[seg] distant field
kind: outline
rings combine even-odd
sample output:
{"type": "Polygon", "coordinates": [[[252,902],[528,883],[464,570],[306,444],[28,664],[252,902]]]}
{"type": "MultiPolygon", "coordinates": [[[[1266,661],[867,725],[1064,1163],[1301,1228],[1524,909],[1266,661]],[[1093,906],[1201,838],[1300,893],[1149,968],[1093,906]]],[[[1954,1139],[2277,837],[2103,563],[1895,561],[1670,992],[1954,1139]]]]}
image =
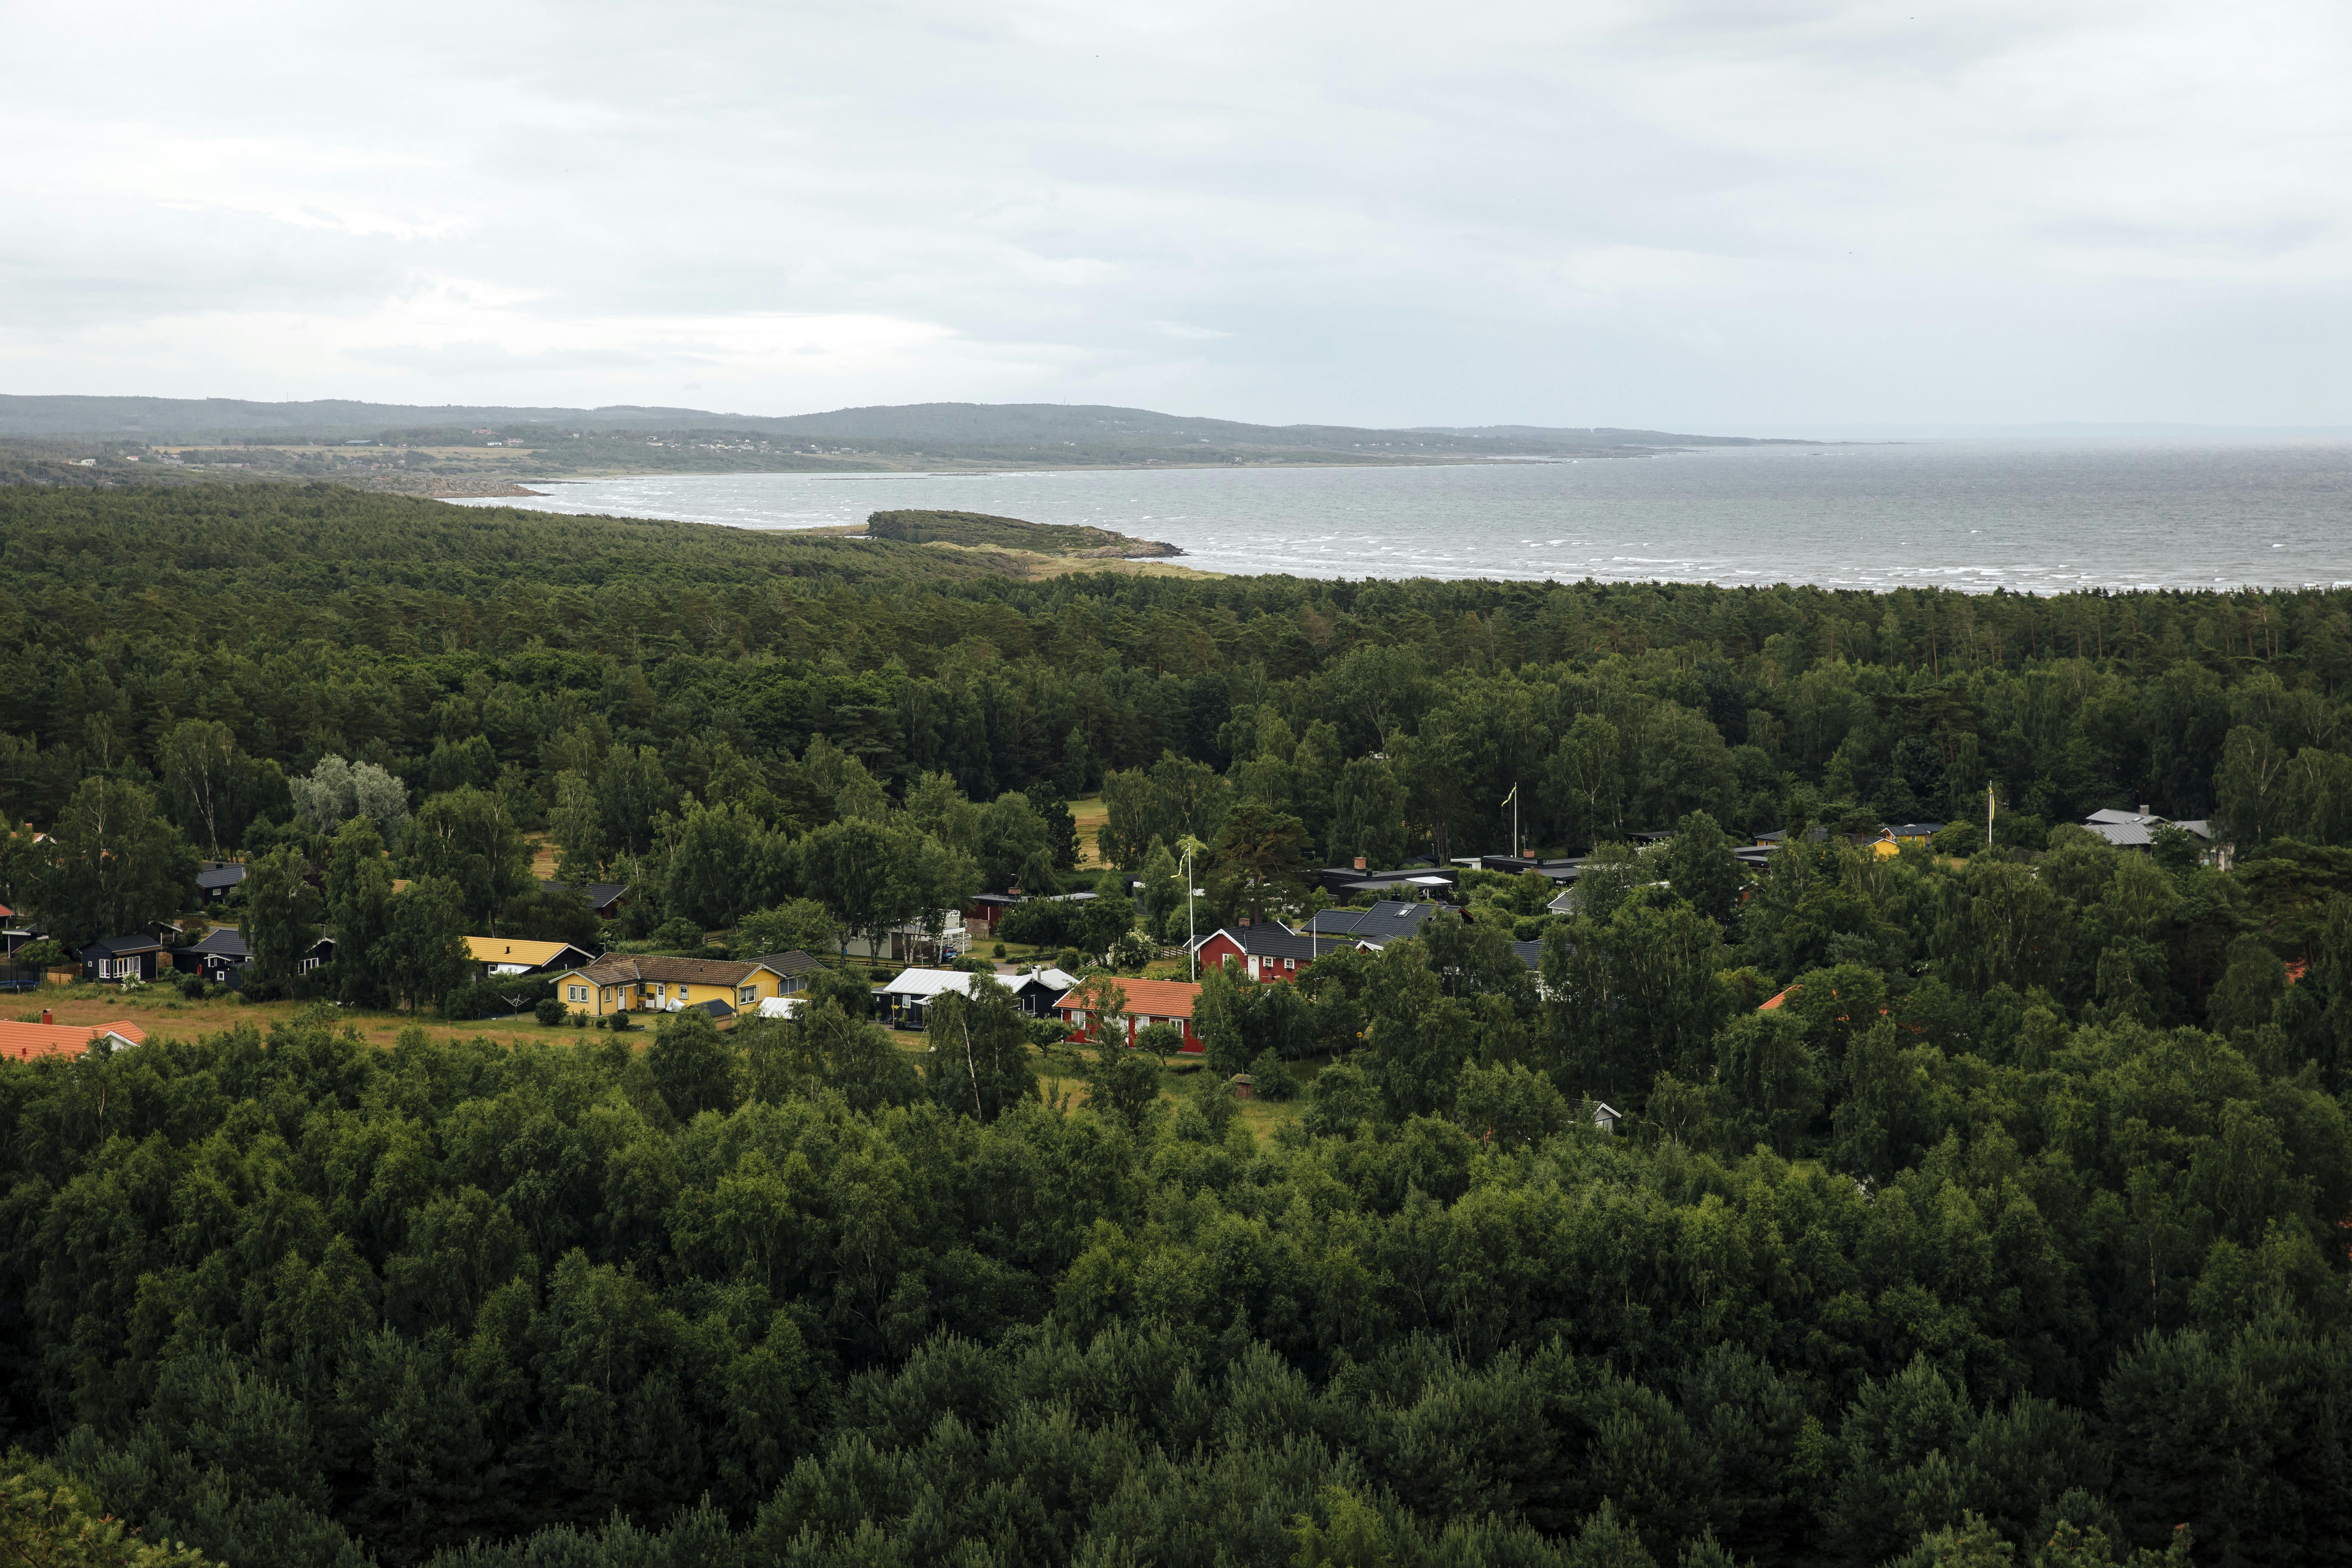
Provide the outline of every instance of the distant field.
{"type": "Polygon", "coordinates": [[[1104,865],[1097,846],[1097,832],[1108,823],[1108,808],[1100,796],[1095,796],[1068,802],[1075,819],[1079,838],[1079,867],[1087,868],[1101,868],[1104,865]]]}
{"type": "MultiPolygon", "coordinates": [[[[65,987],[46,986],[0,1015],[24,1021],[37,1021],[45,1008],[59,1025],[106,1024],[126,1019],[144,1030],[151,1040],[191,1040],[247,1025],[264,1033],[321,1004],[292,1001],[248,1004],[226,996],[190,1003],[161,984],[131,994],[80,984],[65,987]]],[[[613,1037],[588,1026],[542,1026],[528,1015],[510,1019],[452,1021],[386,1012],[334,1009],[338,1025],[354,1028],[368,1044],[389,1048],[404,1030],[420,1026],[431,1037],[450,1040],[484,1039],[505,1045],[583,1043],[613,1037]]],[[[1303,1099],[1282,1103],[1254,1100],[1240,1106],[1241,1119],[1259,1145],[1268,1144],[1277,1128],[1303,1115],[1303,1099]]],[[[1204,1065],[1163,1072],[1162,1099],[1171,1110],[1192,1093],[1204,1065]]],[[[1056,1076],[1049,1065],[1039,1075],[1048,1094],[1065,1094],[1073,1107],[1085,1105],[1088,1093],[1082,1078],[1056,1076]]],[[[919,1058],[929,1048],[921,1033],[890,1032],[896,1047],[919,1058]]],[[[634,1047],[650,1044],[660,1015],[647,1015],[627,1037],[634,1047]]],[[[1293,1064],[1304,1085],[1322,1069],[1319,1062],[1293,1064]]]]}
{"type": "MultiPolygon", "coordinates": [[[[129,994],[90,985],[44,988],[6,1013],[11,1017],[37,1021],[45,1007],[59,1024],[104,1024],[124,1019],[138,1025],[152,1039],[168,1037],[189,1039],[249,1024],[266,1033],[275,1023],[288,1021],[322,1005],[306,1000],[249,1004],[226,996],[197,1002],[184,1001],[168,986],[159,984],[129,994]]],[[[420,1026],[432,1035],[453,1038],[487,1038],[512,1045],[529,1041],[575,1040],[598,1037],[593,1027],[542,1026],[527,1014],[512,1019],[446,1021],[430,1016],[419,1018],[405,1014],[333,1008],[337,1023],[355,1029],[371,1044],[390,1047],[404,1029],[420,1026]]]]}

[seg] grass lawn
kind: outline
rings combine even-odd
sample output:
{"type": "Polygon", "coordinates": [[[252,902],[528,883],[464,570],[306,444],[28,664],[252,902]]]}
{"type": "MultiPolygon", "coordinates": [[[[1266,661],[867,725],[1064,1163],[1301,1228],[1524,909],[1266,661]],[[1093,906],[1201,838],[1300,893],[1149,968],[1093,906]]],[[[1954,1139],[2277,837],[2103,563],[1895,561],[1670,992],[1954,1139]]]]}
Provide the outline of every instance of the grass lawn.
{"type": "MultiPolygon", "coordinates": [[[[20,995],[5,1016],[36,1022],[45,1007],[58,1024],[104,1024],[124,1019],[136,1024],[152,1038],[170,1037],[189,1039],[249,1024],[266,1033],[275,1022],[291,1019],[320,1004],[290,1000],[247,1004],[229,995],[201,1001],[184,1000],[172,986],[158,984],[127,994],[110,986],[79,983],[69,986],[43,986],[37,994],[20,995]]],[[[592,1027],[544,1026],[528,1014],[512,1018],[450,1022],[429,1015],[421,1018],[400,1013],[336,1008],[336,1024],[355,1028],[367,1042],[389,1047],[405,1027],[423,1026],[430,1033],[453,1038],[481,1037],[511,1044],[526,1041],[583,1040],[599,1037],[592,1027]]]]}
{"type": "MultiPolygon", "coordinates": [[[[185,1001],[169,984],[152,984],[127,994],[115,987],[79,983],[18,994],[15,1006],[0,1007],[0,1016],[35,1022],[47,1008],[56,1023],[100,1025],[128,1019],[153,1038],[192,1039],[248,1024],[263,1032],[321,1005],[316,1002],[289,1000],[248,1004],[228,994],[203,1001],[185,1001]]],[[[510,1046],[530,1043],[585,1043],[612,1037],[592,1026],[542,1026],[528,1015],[511,1018],[457,1021],[362,1009],[335,1009],[335,1024],[354,1029],[370,1044],[389,1047],[406,1028],[420,1026],[432,1035],[454,1040],[479,1038],[510,1046]]],[[[1326,1064],[1315,1060],[1291,1064],[1301,1081],[1301,1096],[1285,1103],[1255,1099],[1239,1103],[1240,1120],[1261,1146],[1270,1143],[1277,1128],[1300,1120],[1306,1088],[1326,1064]]],[[[1210,1069],[1196,1058],[1161,1069],[1161,1101],[1172,1111],[1210,1069]]],[[[1087,1085],[1079,1076],[1055,1077],[1050,1071],[1040,1074],[1048,1100],[1063,1095],[1073,1109],[1087,1103],[1087,1085]]],[[[897,1048],[919,1058],[928,1053],[929,1042],[922,1032],[893,1030],[890,1037],[897,1048]]],[[[626,1037],[638,1046],[651,1042],[655,1016],[626,1037]]]]}
{"type": "Polygon", "coordinates": [[[1108,823],[1108,806],[1099,795],[1068,802],[1076,825],[1079,839],[1079,868],[1099,869],[1105,865],[1097,848],[1097,831],[1108,823]]]}

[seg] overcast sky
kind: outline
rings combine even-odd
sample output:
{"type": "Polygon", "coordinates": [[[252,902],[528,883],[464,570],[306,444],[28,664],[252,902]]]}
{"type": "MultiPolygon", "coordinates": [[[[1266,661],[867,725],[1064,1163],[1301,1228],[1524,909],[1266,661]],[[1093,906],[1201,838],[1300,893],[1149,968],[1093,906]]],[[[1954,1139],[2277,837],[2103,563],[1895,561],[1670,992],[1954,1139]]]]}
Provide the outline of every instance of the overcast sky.
{"type": "Polygon", "coordinates": [[[2336,0],[1937,0],[1933,3],[1384,4],[751,4],[64,5],[0,0],[10,84],[0,102],[0,391],[545,404],[663,403],[767,414],[925,400],[1107,402],[1270,422],[1611,424],[1717,431],[1821,424],[2151,420],[2352,424],[2352,6],[2336,0]]]}

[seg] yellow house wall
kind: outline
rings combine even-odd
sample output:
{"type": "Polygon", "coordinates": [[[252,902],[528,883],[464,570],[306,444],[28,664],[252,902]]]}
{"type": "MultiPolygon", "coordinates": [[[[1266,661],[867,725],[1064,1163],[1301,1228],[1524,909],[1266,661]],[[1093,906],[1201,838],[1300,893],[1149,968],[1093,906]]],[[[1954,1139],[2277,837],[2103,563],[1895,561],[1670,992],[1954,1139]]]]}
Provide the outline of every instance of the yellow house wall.
{"type": "Polygon", "coordinates": [[[777,974],[765,969],[754,972],[740,987],[696,983],[665,983],[646,982],[604,987],[568,978],[559,981],[560,994],[569,1011],[594,1016],[658,1005],[664,1000],[682,999],[691,1005],[712,1000],[724,1000],[739,1010],[754,1010],[761,1002],[782,994],[777,974]],[[585,986],[586,1000],[574,999],[570,993],[574,985],[585,986]],[[754,994],[749,1002],[742,1000],[740,993],[746,989],[754,994]]]}

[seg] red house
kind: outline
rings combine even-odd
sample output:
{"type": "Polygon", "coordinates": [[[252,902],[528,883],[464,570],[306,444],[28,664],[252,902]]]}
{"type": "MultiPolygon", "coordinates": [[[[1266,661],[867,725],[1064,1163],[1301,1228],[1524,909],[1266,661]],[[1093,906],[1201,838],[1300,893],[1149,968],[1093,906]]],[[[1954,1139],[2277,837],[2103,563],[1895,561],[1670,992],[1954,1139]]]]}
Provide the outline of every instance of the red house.
{"type": "Polygon", "coordinates": [[[966,926],[975,933],[974,941],[993,940],[997,926],[1010,910],[1023,900],[1019,893],[982,893],[974,896],[962,912],[966,926]]]}
{"type": "Polygon", "coordinates": [[[1192,947],[1201,964],[1243,969],[1253,981],[1293,981],[1318,958],[1344,948],[1377,948],[1381,944],[1354,933],[1331,934],[1295,931],[1278,922],[1223,928],[1197,940],[1192,947]]]}
{"type": "MultiPolygon", "coordinates": [[[[1139,1030],[1161,1021],[1177,1025],[1183,1036],[1182,1050],[1192,1054],[1204,1049],[1193,1029],[1192,1011],[1201,989],[1198,984],[1187,982],[1129,979],[1118,982],[1128,996],[1123,1043],[1131,1046],[1139,1030]]],[[[1095,1044],[1097,1025],[1087,1011],[1090,998],[1083,986],[1066,994],[1053,1008],[1070,1026],[1072,1039],[1095,1044]]]]}

